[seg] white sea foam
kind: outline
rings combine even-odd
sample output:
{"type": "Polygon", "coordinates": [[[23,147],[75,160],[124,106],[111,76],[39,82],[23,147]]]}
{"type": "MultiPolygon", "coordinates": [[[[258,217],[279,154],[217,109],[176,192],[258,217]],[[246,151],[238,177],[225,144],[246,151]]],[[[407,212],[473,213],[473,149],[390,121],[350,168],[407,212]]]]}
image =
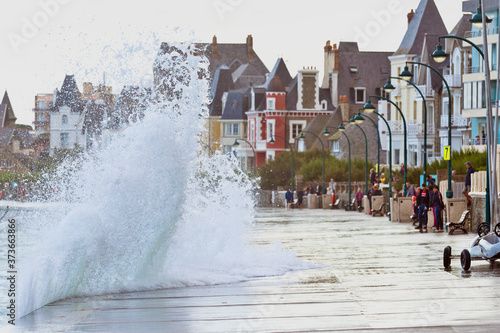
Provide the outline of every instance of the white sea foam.
{"type": "Polygon", "coordinates": [[[176,45],[187,57],[167,55],[160,63],[172,73],[182,73],[182,81],[175,84],[176,100],[161,99],[157,95],[146,111],[144,119],[131,125],[120,133],[107,145],[91,153],[82,160],[64,165],[48,180],[58,191],[53,199],[72,202],[72,209],[65,208],[48,215],[36,215],[36,220],[30,221],[29,213],[24,214],[24,234],[33,239],[34,245],[25,250],[21,262],[18,291],[19,316],[22,316],[48,303],[68,297],[191,285],[235,282],[258,276],[282,274],[289,270],[307,268],[311,266],[298,260],[294,254],[275,247],[266,251],[251,246],[248,231],[253,220],[252,181],[236,168],[234,160],[224,155],[215,155],[209,158],[200,153],[199,135],[203,128],[208,82],[198,76],[207,69],[206,59],[191,54],[189,46],[176,45]]]}

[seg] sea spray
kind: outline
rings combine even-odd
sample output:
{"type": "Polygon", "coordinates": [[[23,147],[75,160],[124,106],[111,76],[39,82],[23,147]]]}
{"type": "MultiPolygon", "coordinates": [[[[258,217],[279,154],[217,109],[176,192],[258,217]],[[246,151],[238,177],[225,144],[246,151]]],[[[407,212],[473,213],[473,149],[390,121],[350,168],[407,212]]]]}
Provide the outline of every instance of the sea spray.
{"type": "MultiPolygon", "coordinates": [[[[34,244],[23,253],[19,285],[19,316],[24,315],[48,303],[68,297],[143,290],[176,286],[233,282],[264,275],[282,274],[288,270],[310,267],[296,259],[294,255],[279,248],[266,252],[249,246],[248,230],[253,218],[252,181],[236,167],[234,157],[217,154],[209,158],[200,153],[199,137],[205,121],[208,89],[207,59],[194,53],[192,45],[175,44],[175,51],[156,60],[169,76],[152,87],[143,88],[150,92],[150,100],[142,116],[136,118],[104,145],[60,166],[55,172],[46,177],[44,186],[55,189],[49,200],[70,202],[51,214],[39,215],[30,232],[30,223],[25,223],[26,235],[31,235],[34,244]]],[[[29,214],[23,218],[29,222],[29,214]]]]}

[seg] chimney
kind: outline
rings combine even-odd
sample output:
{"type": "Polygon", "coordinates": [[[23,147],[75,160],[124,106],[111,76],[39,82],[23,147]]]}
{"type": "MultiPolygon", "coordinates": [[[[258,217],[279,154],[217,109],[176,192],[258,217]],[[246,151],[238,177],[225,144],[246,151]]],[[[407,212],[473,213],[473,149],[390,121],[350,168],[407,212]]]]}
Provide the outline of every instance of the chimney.
{"type": "Polygon", "coordinates": [[[212,58],[213,60],[217,60],[218,56],[218,52],[217,39],[216,35],[213,36],[212,47],[212,58]]]}
{"type": "Polygon", "coordinates": [[[413,8],[410,13],[407,14],[408,21],[408,25],[409,25],[414,15],[415,14],[413,8]]]}
{"type": "Polygon", "coordinates": [[[340,52],[338,48],[337,49],[337,44],[335,44],[333,45],[334,61],[334,70],[339,70],[339,54],[340,52]]]}
{"type": "Polygon", "coordinates": [[[329,39],[326,43],[326,44],[324,48],[325,53],[330,53],[332,51],[332,47],[330,43],[330,41],[329,39]]]}
{"type": "Polygon", "coordinates": [[[254,58],[253,42],[253,38],[252,35],[248,35],[247,38],[246,42],[247,46],[248,56],[250,61],[252,61],[254,58]]]}

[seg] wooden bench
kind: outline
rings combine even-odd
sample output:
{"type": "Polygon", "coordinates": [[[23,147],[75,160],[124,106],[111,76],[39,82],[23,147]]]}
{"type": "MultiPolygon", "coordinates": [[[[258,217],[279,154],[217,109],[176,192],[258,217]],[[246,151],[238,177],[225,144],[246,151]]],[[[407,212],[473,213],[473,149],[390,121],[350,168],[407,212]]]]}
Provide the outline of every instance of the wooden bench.
{"type": "Polygon", "coordinates": [[[372,216],[378,216],[376,215],[384,216],[385,212],[385,203],[382,203],[379,208],[380,209],[372,209],[372,216]]]}
{"type": "Polygon", "coordinates": [[[462,213],[461,217],[458,222],[448,222],[447,224],[450,236],[451,235],[453,235],[454,231],[458,229],[462,230],[465,234],[467,234],[467,230],[466,229],[468,224],[470,220],[470,210],[466,210],[462,213]]]}

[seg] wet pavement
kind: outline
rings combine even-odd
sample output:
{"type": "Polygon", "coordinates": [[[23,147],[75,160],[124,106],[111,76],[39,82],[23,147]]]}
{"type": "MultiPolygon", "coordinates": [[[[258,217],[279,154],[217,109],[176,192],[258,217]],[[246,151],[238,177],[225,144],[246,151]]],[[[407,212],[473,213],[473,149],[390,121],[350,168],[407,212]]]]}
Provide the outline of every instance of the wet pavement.
{"type": "Polygon", "coordinates": [[[253,235],[256,244],[269,244],[280,240],[283,247],[292,250],[302,259],[318,264],[320,268],[303,271],[290,272],[282,276],[258,278],[242,283],[212,286],[183,288],[65,300],[51,304],[17,321],[16,327],[4,328],[6,332],[245,332],[382,331],[405,332],[418,330],[436,332],[489,332],[500,331],[500,262],[473,261],[470,272],[463,272],[459,260],[453,260],[449,271],[443,269],[442,256],[444,246],[451,245],[453,254],[460,254],[462,249],[467,248],[474,235],[435,233],[420,233],[408,223],[392,223],[385,217],[372,217],[357,212],[310,210],[260,209],[253,235]]]}

